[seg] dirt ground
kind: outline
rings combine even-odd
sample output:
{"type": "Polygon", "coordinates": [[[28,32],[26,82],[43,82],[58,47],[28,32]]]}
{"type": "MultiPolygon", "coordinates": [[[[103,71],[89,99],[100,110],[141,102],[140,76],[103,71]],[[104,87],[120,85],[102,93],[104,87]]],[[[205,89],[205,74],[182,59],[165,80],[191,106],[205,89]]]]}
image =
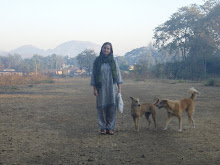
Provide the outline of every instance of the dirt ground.
{"type": "Polygon", "coordinates": [[[209,165],[219,164],[220,160],[220,87],[207,87],[200,83],[180,82],[168,80],[157,80],[137,81],[125,80],[122,86],[122,93],[124,101],[124,114],[117,113],[117,121],[115,131],[116,135],[100,135],[98,130],[95,97],[90,86],[90,79],[85,78],[79,79],[70,78],[68,79],[59,79],[51,84],[43,84],[8,86],[0,86],[0,164],[49,164],[47,165],[67,164],[146,164],[150,165],[161,164],[209,165]],[[181,99],[185,97],[189,97],[187,90],[192,86],[202,93],[196,99],[196,110],[194,116],[196,127],[195,129],[190,128],[186,113],[183,113],[183,131],[178,133],[178,119],[174,117],[167,131],[163,131],[164,124],[167,118],[167,114],[165,109],[157,109],[157,119],[158,128],[155,132],[153,123],[149,129],[147,129],[147,120],[142,116],[141,125],[139,133],[134,132],[134,125],[130,113],[130,100],[129,96],[139,97],[142,103],[147,102],[153,102],[154,97],[173,99],[181,99]]]}

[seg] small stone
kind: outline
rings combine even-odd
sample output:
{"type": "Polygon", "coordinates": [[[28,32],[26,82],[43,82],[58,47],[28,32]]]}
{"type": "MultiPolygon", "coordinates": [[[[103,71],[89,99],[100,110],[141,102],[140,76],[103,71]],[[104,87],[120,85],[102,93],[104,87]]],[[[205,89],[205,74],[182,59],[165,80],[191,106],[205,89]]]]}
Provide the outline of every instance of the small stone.
{"type": "Polygon", "coordinates": [[[95,160],[92,158],[88,158],[89,163],[90,162],[95,160]]]}

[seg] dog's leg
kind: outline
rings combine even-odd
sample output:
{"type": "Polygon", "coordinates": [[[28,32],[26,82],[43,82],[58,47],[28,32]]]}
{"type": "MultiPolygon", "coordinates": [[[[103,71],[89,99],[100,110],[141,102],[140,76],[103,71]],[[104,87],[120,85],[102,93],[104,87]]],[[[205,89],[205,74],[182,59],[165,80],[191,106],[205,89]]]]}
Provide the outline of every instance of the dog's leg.
{"type": "Polygon", "coordinates": [[[154,113],[156,112],[152,113],[152,117],[155,125],[155,130],[157,130],[156,119],[156,113],[154,113]]]}
{"type": "Polygon", "coordinates": [[[191,120],[190,118],[192,124],[192,128],[195,128],[195,124],[193,118],[191,116],[191,120]]]}
{"type": "Polygon", "coordinates": [[[136,118],[134,116],[133,119],[135,127],[135,131],[137,131],[137,129],[136,118]]]}
{"type": "Polygon", "coordinates": [[[178,115],[179,125],[179,130],[177,131],[181,132],[182,130],[182,123],[181,114],[178,115]]]}
{"type": "Polygon", "coordinates": [[[189,109],[187,112],[188,117],[190,125],[191,124],[192,124],[192,128],[195,128],[195,125],[192,115],[194,111],[194,107],[191,111],[189,109]]]}
{"type": "Polygon", "coordinates": [[[192,128],[195,128],[195,124],[193,118],[192,119],[192,114],[188,112],[187,111],[189,122],[191,125],[192,123],[192,128]]]}
{"type": "Polygon", "coordinates": [[[140,120],[140,115],[137,119],[137,132],[139,132],[140,120]]]}
{"type": "Polygon", "coordinates": [[[192,128],[195,128],[195,123],[192,117],[191,118],[192,124],[192,128]]]}
{"type": "Polygon", "coordinates": [[[170,122],[172,118],[172,114],[168,113],[168,118],[166,122],[165,127],[163,130],[166,130],[167,129],[170,122]]]}
{"type": "Polygon", "coordinates": [[[149,118],[150,114],[148,111],[146,114],[145,112],[145,116],[149,124],[148,127],[149,129],[151,122],[149,118]]]}

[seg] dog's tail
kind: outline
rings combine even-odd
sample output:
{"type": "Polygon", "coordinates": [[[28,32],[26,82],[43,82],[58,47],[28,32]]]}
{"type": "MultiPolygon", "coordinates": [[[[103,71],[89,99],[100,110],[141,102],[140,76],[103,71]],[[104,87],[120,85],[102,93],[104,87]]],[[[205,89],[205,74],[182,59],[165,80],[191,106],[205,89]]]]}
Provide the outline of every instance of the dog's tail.
{"type": "Polygon", "coordinates": [[[192,87],[188,90],[188,94],[189,93],[193,94],[191,95],[191,99],[194,100],[196,96],[196,94],[200,94],[200,92],[199,92],[193,87],[192,87]]]}
{"type": "Polygon", "coordinates": [[[157,101],[153,104],[156,105],[157,105],[160,100],[158,99],[160,98],[155,98],[153,99],[157,101]]]}

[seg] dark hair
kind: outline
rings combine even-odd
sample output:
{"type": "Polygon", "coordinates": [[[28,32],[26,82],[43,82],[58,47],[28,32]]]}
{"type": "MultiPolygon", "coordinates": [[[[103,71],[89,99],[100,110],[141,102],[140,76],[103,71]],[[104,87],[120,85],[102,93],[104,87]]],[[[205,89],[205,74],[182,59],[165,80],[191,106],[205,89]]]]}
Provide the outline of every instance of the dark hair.
{"type": "Polygon", "coordinates": [[[111,43],[110,42],[106,42],[102,45],[101,49],[100,54],[102,53],[102,48],[106,45],[110,45],[110,52],[111,50],[110,54],[113,54],[113,48],[111,43]]]}

